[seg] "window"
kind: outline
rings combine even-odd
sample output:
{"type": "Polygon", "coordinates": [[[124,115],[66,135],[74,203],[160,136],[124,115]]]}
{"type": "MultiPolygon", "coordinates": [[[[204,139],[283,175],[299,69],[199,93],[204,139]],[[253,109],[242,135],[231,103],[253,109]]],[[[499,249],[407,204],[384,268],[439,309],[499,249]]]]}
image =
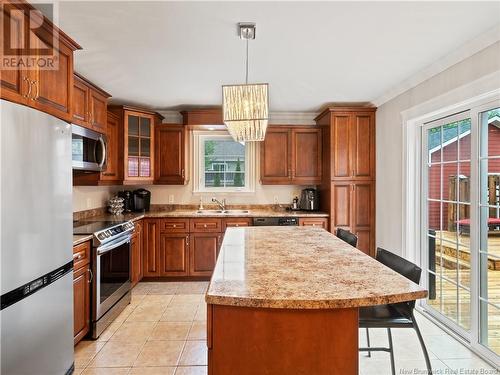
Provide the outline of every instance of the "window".
{"type": "Polygon", "coordinates": [[[225,132],[220,132],[220,134],[214,134],[214,132],[193,132],[194,142],[194,157],[195,161],[194,182],[194,192],[252,192],[254,189],[254,145],[252,142],[246,143],[235,142],[230,135],[225,132]]]}

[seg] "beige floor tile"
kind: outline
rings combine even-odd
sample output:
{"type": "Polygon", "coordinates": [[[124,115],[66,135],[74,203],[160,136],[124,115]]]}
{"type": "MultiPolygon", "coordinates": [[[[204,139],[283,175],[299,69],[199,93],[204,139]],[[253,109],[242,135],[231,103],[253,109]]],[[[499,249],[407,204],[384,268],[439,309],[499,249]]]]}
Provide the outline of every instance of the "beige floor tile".
{"type": "Polygon", "coordinates": [[[190,366],[206,366],[207,364],[208,358],[206,341],[187,341],[185,346],[180,360],[179,365],[190,366]]]}
{"type": "Polygon", "coordinates": [[[116,341],[108,341],[95,357],[90,364],[89,367],[131,367],[139,354],[143,345],[141,344],[116,341]]]}
{"type": "Polygon", "coordinates": [[[123,368],[89,368],[85,369],[82,373],[82,375],[128,375],[130,371],[130,368],[126,367],[121,367],[123,368]]]}
{"type": "Polygon", "coordinates": [[[187,282],[179,285],[177,291],[178,294],[204,294],[206,291],[208,286],[208,282],[187,282]]]}
{"type": "Polygon", "coordinates": [[[74,357],[75,367],[82,368],[86,367],[95,356],[102,348],[105,344],[105,342],[94,341],[88,340],[81,340],[75,348],[75,352],[74,357]]]}
{"type": "Polygon", "coordinates": [[[191,322],[167,322],[159,321],[151,334],[149,340],[185,340],[189,332],[191,326],[191,322]]]}
{"type": "Polygon", "coordinates": [[[457,359],[472,358],[473,355],[471,351],[452,337],[448,335],[443,336],[434,336],[424,337],[425,342],[428,350],[440,359],[457,359]]]}
{"type": "Polygon", "coordinates": [[[138,283],[132,290],[132,294],[143,295],[148,293],[151,288],[152,284],[150,283],[144,282],[140,282],[142,283],[138,283]]]}
{"type": "Polygon", "coordinates": [[[174,375],[176,367],[133,367],[131,370],[130,375],[174,375]]]}
{"type": "Polygon", "coordinates": [[[148,294],[162,294],[171,295],[176,294],[176,293],[178,289],[178,283],[166,282],[164,283],[158,283],[151,286],[148,292],[148,294]]]}
{"type": "Polygon", "coordinates": [[[136,361],[135,362],[134,367],[163,366],[177,366],[184,344],[184,341],[148,341],[144,346],[136,361]]]}
{"type": "Polygon", "coordinates": [[[147,296],[143,294],[134,294],[132,295],[131,296],[131,300],[130,304],[134,306],[136,306],[147,296]]]}
{"type": "Polygon", "coordinates": [[[137,322],[141,321],[145,322],[149,321],[150,322],[154,322],[158,321],[161,317],[165,309],[165,306],[158,304],[152,304],[148,305],[140,305],[131,313],[127,319],[127,322],[137,322]]]}
{"type": "Polygon", "coordinates": [[[192,322],[196,314],[197,309],[197,305],[191,305],[173,306],[169,308],[168,306],[160,320],[163,321],[167,321],[192,322]]]}
{"type": "Polygon", "coordinates": [[[195,321],[194,321],[190,329],[188,336],[188,340],[206,340],[207,334],[207,327],[205,322],[195,321]]]}
{"type": "Polygon", "coordinates": [[[151,334],[155,326],[156,322],[131,322],[126,321],[122,325],[115,333],[110,339],[110,341],[124,341],[136,343],[144,343],[148,338],[151,334]]]}
{"type": "MultiPolygon", "coordinates": [[[[360,358],[359,367],[359,375],[387,375],[391,374],[390,359],[388,354],[385,360],[381,359],[367,358],[360,358]]],[[[395,360],[396,374],[427,374],[426,369],[425,362],[412,360],[401,360],[396,357],[395,360]]],[[[434,373],[439,374],[448,374],[449,368],[441,361],[435,359],[431,361],[431,366],[434,373]]]]}
{"type": "Polygon", "coordinates": [[[123,321],[116,321],[116,320],[110,324],[101,334],[98,338],[97,341],[108,341],[111,337],[123,323],[123,321]]]}
{"type": "Polygon", "coordinates": [[[81,375],[85,369],[86,368],[83,368],[75,367],[74,371],[72,375],[81,375]]]}
{"type": "Polygon", "coordinates": [[[141,306],[148,305],[154,305],[159,304],[164,306],[168,306],[171,301],[173,297],[173,295],[155,294],[153,295],[148,295],[144,296],[144,298],[141,302],[141,306]]]}
{"type": "Polygon", "coordinates": [[[176,370],[175,375],[207,375],[208,371],[206,366],[181,366],[176,368],[178,369],[176,370]]]}
{"type": "Polygon", "coordinates": [[[171,305],[185,305],[198,304],[201,302],[203,295],[197,294],[179,294],[177,295],[176,295],[172,298],[171,305]]]}
{"type": "Polygon", "coordinates": [[[207,314],[206,309],[202,308],[199,308],[196,312],[194,319],[195,321],[206,322],[207,316],[207,314]]]}
{"type": "Polygon", "coordinates": [[[130,304],[125,307],[125,308],[118,316],[114,321],[117,322],[122,322],[126,320],[135,309],[138,306],[130,304]]]}

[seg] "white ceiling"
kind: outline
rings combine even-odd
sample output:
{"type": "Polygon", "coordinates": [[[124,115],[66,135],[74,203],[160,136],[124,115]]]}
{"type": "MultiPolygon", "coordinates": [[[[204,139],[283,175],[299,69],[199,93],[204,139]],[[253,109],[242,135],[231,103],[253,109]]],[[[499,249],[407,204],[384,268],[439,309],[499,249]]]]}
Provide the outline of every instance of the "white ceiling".
{"type": "Polygon", "coordinates": [[[59,2],[59,20],[61,28],[84,47],[76,53],[76,70],[112,94],[115,101],[144,105],[158,109],[176,108],[183,105],[221,105],[221,84],[243,83],[245,43],[237,37],[236,23],[242,21],[257,22],[257,39],[250,42],[250,82],[270,82],[270,111],[316,111],[327,102],[343,102],[374,101],[403,81],[472,39],[498,25],[500,21],[500,2],[197,2],[59,2]]]}

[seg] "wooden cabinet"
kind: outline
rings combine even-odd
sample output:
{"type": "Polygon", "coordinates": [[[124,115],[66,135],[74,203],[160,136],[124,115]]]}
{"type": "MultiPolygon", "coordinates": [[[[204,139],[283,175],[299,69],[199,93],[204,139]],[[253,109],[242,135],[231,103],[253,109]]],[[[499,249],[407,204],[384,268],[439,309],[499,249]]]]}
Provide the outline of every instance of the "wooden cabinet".
{"type": "Polygon", "coordinates": [[[155,146],[155,126],[161,123],[163,117],[157,113],[134,107],[126,106],[109,106],[110,111],[116,114],[120,118],[120,123],[123,128],[123,184],[146,184],[153,183],[154,178],[155,146]]]}
{"type": "Polygon", "coordinates": [[[321,129],[317,127],[305,126],[270,126],[267,131],[265,140],[261,145],[261,180],[262,184],[273,184],[302,185],[315,184],[320,182],[322,173],[321,152],[321,129]]]}
{"type": "Polygon", "coordinates": [[[333,233],[338,228],[346,229],[358,236],[358,244],[357,248],[368,254],[372,254],[372,250],[375,246],[374,241],[374,230],[373,226],[375,219],[374,204],[375,206],[374,182],[370,181],[342,181],[332,183],[331,191],[332,196],[331,201],[331,228],[333,233]]]}
{"type": "Polygon", "coordinates": [[[375,115],[373,111],[359,113],[349,112],[333,113],[331,117],[331,178],[336,180],[343,179],[347,180],[356,179],[365,179],[370,180],[375,177],[375,115]]]}
{"type": "Polygon", "coordinates": [[[236,217],[232,218],[226,218],[224,219],[222,224],[223,226],[222,231],[225,232],[225,230],[229,227],[247,227],[252,225],[252,220],[251,218],[243,217],[236,217]]]}
{"type": "Polygon", "coordinates": [[[211,276],[216,264],[217,256],[220,245],[222,233],[193,233],[190,235],[189,256],[189,274],[192,276],[211,276]]]}
{"type": "Polygon", "coordinates": [[[74,271],[73,292],[74,300],[74,304],[73,308],[74,312],[74,344],[76,345],[82,338],[86,336],[90,329],[90,285],[91,281],[90,258],[90,253],[91,249],[90,242],[86,242],[73,247],[74,271]]]}
{"type": "Polygon", "coordinates": [[[161,233],[160,236],[159,248],[160,268],[160,276],[187,276],[189,273],[189,266],[188,261],[189,251],[188,249],[190,245],[189,241],[190,239],[188,233],[161,233]]]}
{"type": "Polygon", "coordinates": [[[375,116],[376,108],[368,107],[331,107],[326,109],[316,118],[316,122],[323,130],[323,172],[323,177],[319,188],[321,209],[330,213],[330,229],[333,233],[338,228],[346,229],[358,235],[358,248],[368,254],[373,256],[375,252],[375,116]]]}
{"type": "Polygon", "coordinates": [[[35,17],[39,13],[29,12],[34,9],[30,4],[22,2],[15,2],[3,5],[2,15],[5,33],[2,37],[2,51],[5,57],[10,57],[9,61],[17,66],[17,69],[1,69],[1,98],[32,107],[60,118],[68,122],[72,121],[71,109],[73,94],[73,52],[81,47],[53,25],[47,18],[34,20],[42,25],[35,29],[30,29],[30,14],[35,17]],[[28,69],[26,68],[28,60],[32,62],[28,69]]]}
{"type": "Polygon", "coordinates": [[[300,226],[304,226],[319,227],[328,230],[328,220],[327,218],[315,217],[307,217],[303,218],[299,218],[299,224],[300,226]]]}
{"type": "Polygon", "coordinates": [[[142,252],[143,248],[142,243],[142,221],[135,222],[135,229],[131,239],[131,281],[132,287],[136,285],[143,277],[143,256],[142,252]]]}
{"type": "Polygon", "coordinates": [[[155,164],[155,184],[174,185],[183,185],[186,181],[185,149],[186,137],[186,133],[185,126],[181,125],[161,124],[156,127],[155,134],[155,153],[156,157],[155,164]]]}
{"type": "Polygon", "coordinates": [[[107,93],[97,86],[79,74],[75,73],[74,78],[73,89],[72,122],[100,133],[106,133],[108,116],[107,115],[107,100],[111,95],[107,93]]]}
{"type": "Polygon", "coordinates": [[[143,222],[142,235],[143,233],[143,271],[144,277],[160,276],[159,257],[159,219],[145,219],[143,222]]]}
{"type": "Polygon", "coordinates": [[[222,230],[222,219],[218,218],[197,218],[193,219],[190,219],[190,232],[194,233],[199,232],[205,232],[220,233],[222,230]]]}

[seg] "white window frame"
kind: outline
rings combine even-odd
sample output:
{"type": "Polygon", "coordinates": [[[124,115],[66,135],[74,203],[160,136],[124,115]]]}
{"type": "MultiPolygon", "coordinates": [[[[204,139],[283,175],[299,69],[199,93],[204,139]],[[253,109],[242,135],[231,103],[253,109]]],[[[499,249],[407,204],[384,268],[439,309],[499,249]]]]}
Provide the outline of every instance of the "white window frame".
{"type": "MultiPolygon", "coordinates": [[[[423,165],[422,130],[426,123],[465,111],[470,111],[471,125],[471,130],[478,126],[479,113],[500,103],[500,89],[496,88],[491,91],[491,85],[495,85],[495,81],[489,76],[484,78],[423,104],[409,109],[401,113],[403,125],[403,210],[402,214],[403,224],[403,256],[419,264],[423,270],[427,270],[427,259],[423,254],[427,245],[425,240],[423,223],[426,216],[423,207],[425,203],[423,198],[427,183],[423,178],[422,165],[423,165]]],[[[495,366],[499,366],[499,357],[479,342],[479,305],[476,297],[479,290],[479,278],[478,255],[473,253],[471,261],[471,333],[467,332],[431,310],[426,308],[426,300],[420,300],[417,305],[417,309],[424,313],[442,328],[484,359],[495,366]]],[[[471,140],[471,167],[474,163],[477,168],[471,168],[471,180],[478,182],[479,142],[474,131],[471,140]]],[[[471,221],[479,226],[478,206],[476,205],[479,186],[477,182],[471,186],[471,204],[475,204],[477,207],[471,207],[471,221]]],[[[479,236],[471,231],[471,247],[478,246],[479,236]]],[[[427,273],[423,271],[422,284],[426,289],[428,285],[427,273]]]]}
{"type": "Polygon", "coordinates": [[[205,187],[204,160],[204,149],[203,145],[206,140],[234,140],[227,131],[200,131],[196,130],[192,132],[193,156],[193,193],[255,193],[255,163],[256,157],[255,142],[247,142],[245,145],[245,179],[243,187],[205,187]]]}

